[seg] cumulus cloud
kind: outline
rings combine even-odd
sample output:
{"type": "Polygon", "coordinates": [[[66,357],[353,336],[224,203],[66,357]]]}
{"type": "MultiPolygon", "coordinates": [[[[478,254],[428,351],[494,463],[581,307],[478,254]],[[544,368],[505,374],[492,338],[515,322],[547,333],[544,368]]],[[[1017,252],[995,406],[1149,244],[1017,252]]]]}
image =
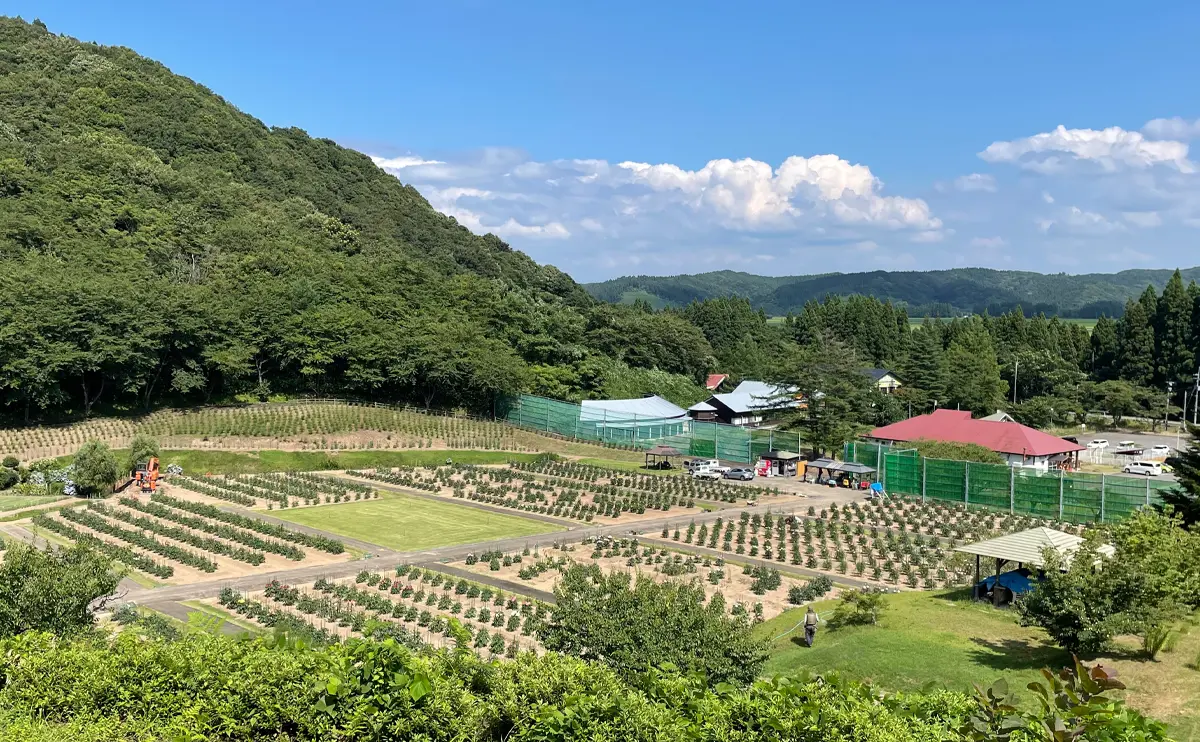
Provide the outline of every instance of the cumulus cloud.
{"type": "Polygon", "coordinates": [[[623,162],[617,166],[628,172],[634,181],[655,191],[673,193],[695,210],[714,213],[745,227],[777,227],[809,212],[845,223],[862,223],[894,228],[939,229],[942,225],[923,200],[880,195],[881,184],[867,166],[852,164],[834,155],[818,155],[810,158],[790,156],[775,170],[767,163],[747,158],[737,161],[722,159],[710,161],[700,170],[685,170],[676,165],[623,162]]]}
{"type": "Polygon", "coordinates": [[[1124,221],[1135,226],[1148,228],[1162,225],[1162,219],[1159,213],[1154,211],[1143,211],[1141,212],[1124,212],[1122,215],[1124,221]]]}
{"type": "Polygon", "coordinates": [[[1189,145],[1179,141],[1163,139],[1149,140],[1142,133],[1113,127],[1100,130],[1090,129],[1068,129],[1060,125],[1052,131],[1014,140],[994,142],[978,154],[981,159],[993,163],[1014,163],[1026,169],[1044,173],[1061,172],[1070,162],[1092,162],[1108,172],[1124,168],[1146,168],[1163,164],[1187,173],[1194,172],[1194,166],[1187,158],[1189,145]]]}
{"type": "Polygon", "coordinates": [[[1177,116],[1169,118],[1157,118],[1146,123],[1142,129],[1145,134],[1156,139],[1179,140],[1187,140],[1200,137],[1200,119],[1190,121],[1177,116]]]}
{"type": "Polygon", "coordinates": [[[955,188],[960,191],[967,192],[981,191],[986,192],[995,192],[997,187],[995,178],[991,175],[978,173],[973,173],[956,178],[954,182],[955,188]]]}

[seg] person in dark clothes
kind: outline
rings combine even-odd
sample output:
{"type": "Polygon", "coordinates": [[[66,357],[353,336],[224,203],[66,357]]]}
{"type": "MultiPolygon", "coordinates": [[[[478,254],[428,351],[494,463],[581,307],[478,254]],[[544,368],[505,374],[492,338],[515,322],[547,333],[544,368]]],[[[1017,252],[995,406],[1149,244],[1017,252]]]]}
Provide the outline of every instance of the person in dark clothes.
{"type": "Polygon", "coordinates": [[[808,647],[812,647],[815,637],[816,629],[820,620],[818,615],[812,606],[809,606],[806,612],[804,622],[804,630],[805,642],[808,647]]]}

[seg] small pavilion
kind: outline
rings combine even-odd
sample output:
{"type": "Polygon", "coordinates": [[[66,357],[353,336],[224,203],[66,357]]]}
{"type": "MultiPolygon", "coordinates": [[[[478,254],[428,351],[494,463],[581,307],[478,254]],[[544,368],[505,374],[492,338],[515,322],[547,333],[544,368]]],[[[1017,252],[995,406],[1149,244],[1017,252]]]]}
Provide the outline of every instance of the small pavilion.
{"type": "MultiPolygon", "coordinates": [[[[990,590],[993,604],[998,605],[1011,601],[1011,596],[1033,589],[1033,573],[1028,566],[1041,571],[1045,564],[1044,555],[1047,550],[1056,551],[1068,563],[1083,541],[1083,537],[1045,527],[1038,527],[1023,531],[956,547],[955,551],[975,555],[975,597],[983,597],[990,590]],[[981,580],[981,558],[995,559],[995,574],[981,580]],[[1006,572],[1001,571],[1005,565],[1015,563],[1017,568],[1006,572]]],[[[1102,556],[1112,556],[1114,549],[1109,545],[1103,545],[1098,549],[1102,556]]]]}
{"type": "Polygon", "coordinates": [[[645,458],[645,468],[650,469],[672,469],[674,465],[671,460],[682,456],[682,453],[676,448],[663,444],[658,444],[646,451],[645,458]]]}

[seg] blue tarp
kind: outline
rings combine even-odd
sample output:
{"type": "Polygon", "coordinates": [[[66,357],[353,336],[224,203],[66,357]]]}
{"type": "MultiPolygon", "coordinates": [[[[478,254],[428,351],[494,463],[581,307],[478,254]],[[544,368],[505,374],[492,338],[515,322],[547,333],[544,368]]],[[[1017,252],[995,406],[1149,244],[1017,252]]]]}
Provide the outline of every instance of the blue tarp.
{"type": "MultiPolygon", "coordinates": [[[[1027,568],[1000,573],[999,582],[1001,586],[1007,588],[1015,594],[1020,594],[1031,591],[1035,585],[1031,573],[1027,568]]],[[[991,590],[997,578],[994,574],[982,580],[979,584],[984,586],[985,590],[991,590]]]]}

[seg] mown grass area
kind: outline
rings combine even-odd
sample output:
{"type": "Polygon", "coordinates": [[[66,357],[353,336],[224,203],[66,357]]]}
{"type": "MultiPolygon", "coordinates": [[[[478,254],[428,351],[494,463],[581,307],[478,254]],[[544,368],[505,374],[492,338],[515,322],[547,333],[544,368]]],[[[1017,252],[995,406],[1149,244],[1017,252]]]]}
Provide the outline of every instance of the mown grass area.
{"type": "Polygon", "coordinates": [[[553,524],[520,517],[495,513],[450,502],[442,502],[391,492],[381,492],[378,499],[308,508],[280,510],[271,513],[276,517],[399,551],[413,551],[436,547],[532,535],[561,530],[553,524]]]}
{"type": "MultiPolygon", "coordinates": [[[[325,452],[268,450],[239,452],[204,450],[165,450],[161,456],[161,465],[164,469],[171,464],[179,464],[187,474],[196,475],[211,474],[246,474],[293,471],[308,471],[375,468],[384,467],[439,465],[446,463],[447,459],[464,464],[501,464],[512,460],[531,461],[537,454],[496,451],[459,450],[391,451],[363,451],[325,452]]],[[[124,450],[115,450],[118,460],[123,460],[128,452],[124,450]]],[[[72,457],[63,457],[59,460],[60,466],[69,463],[72,457]]]]}
{"type": "MultiPolygon", "coordinates": [[[[985,687],[1003,676],[1027,703],[1033,703],[1033,693],[1024,689],[1029,682],[1041,680],[1040,668],[1048,667],[1056,669],[1070,663],[1070,655],[1049,643],[1043,631],[1018,625],[1014,613],[970,601],[964,590],[929,592],[907,592],[890,596],[879,625],[830,629],[823,625],[811,650],[802,644],[802,629],[780,637],[803,619],[803,609],[788,611],[756,628],[757,635],[771,639],[771,656],[765,669],[766,674],[807,670],[817,673],[837,672],[850,677],[867,680],[886,690],[917,690],[932,681],[952,690],[967,690],[974,684],[985,687]]],[[[1116,669],[1129,688],[1125,694],[1129,704],[1170,725],[1173,736],[1183,742],[1200,741],[1200,648],[1200,629],[1185,634],[1173,651],[1160,654],[1157,662],[1144,660],[1135,639],[1122,639],[1111,653],[1084,659],[1116,669]]],[[[832,615],[834,601],[814,604],[823,620],[832,615]]]]}
{"type": "Polygon", "coordinates": [[[19,510],[25,508],[33,508],[37,506],[46,505],[63,499],[58,496],[28,496],[0,495],[0,512],[5,512],[19,510]]]}

